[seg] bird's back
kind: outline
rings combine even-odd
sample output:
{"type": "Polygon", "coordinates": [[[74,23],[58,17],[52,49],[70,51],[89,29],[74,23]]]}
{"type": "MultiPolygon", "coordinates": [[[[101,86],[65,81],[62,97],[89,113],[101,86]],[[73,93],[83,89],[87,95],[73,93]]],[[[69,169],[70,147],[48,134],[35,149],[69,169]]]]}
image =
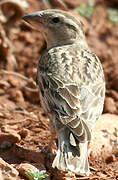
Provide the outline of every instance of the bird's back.
{"type": "MultiPolygon", "coordinates": [[[[100,62],[98,58],[88,49],[81,48],[77,45],[66,45],[54,47],[46,51],[45,52],[39,62],[37,77],[38,82],[39,86],[43,93],[42,99],[44,109],[50,112],[54,111],[54,112],[58,113],[61,118],[61,122],[71,127],[73,122],[74,123],[72,119],[77,116],[81,121],[85,122],[84,126],[88,126],[90,130],[97,120],[102,112],[104,102],[105,90],[105,86],[103,70],[100,62]]],[[[76,133],[78,133],[78,129],[77,131],[76,133]]]]}

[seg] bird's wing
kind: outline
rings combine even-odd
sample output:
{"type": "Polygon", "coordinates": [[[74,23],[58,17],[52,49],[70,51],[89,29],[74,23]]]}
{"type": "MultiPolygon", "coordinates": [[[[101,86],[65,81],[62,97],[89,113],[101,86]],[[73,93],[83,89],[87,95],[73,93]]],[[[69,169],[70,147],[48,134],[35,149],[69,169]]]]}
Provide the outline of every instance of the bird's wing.
{"type": "MultiPolygon", "coordinates": [[[[62,123],[70,128],[72,132],[76,135],[80,142],[83,142],[91,139],[91,129],[97,119],[98,119],[102,112],[104,100],[105,87],[104,83],[105,82],[101,80],[101,77],[99,81],[100,74],[99,73],[98,77],[96,75],[96,80],[92,82],[91,78],[90,80],[91,84],[87,84],[87,83],[89,79],[85,78],[86,80],[82,82],[78,85],[76,77],[76,82],[71,80],[69,83],[69,81],[65,82],[63,78],[50,73],[49,72],[46,76],[42,74],[40,74],[41,78],[40,89],[42,85],[43,86],[42,88],[44,92],[44,97],[43,101],[48,102],[49,108],[58,113],[59,117],[59,119],[62,123]]],[[[101,65],[100,63],[100,67],[101,69],[101,65]]]]}
{"type": "Polygon", "coordinates": [[[69,84],[62,87],[60,87],[60,84],[64,82],[54,77],[50,77],[50,81],[49,82],[55,83],[58,88],[56,89],[51,88],[50,95],[50,99],[52,104],[54,105],[53,110],[54,110],[59,114],[60,118],[59,118],[63,124],[69,127],[74,133],[74,134],[78,136],[80,141],[90,140],[91,138],[91,129],[95,122],[99,117],[101,114],[103,109],[104,97],[104,93],[105,89],[104,88],[104,84],[99,83],[91,87],[91,90],[89,90],[89,87],[85,86],[79,87],[76,85],[69,84]]]}

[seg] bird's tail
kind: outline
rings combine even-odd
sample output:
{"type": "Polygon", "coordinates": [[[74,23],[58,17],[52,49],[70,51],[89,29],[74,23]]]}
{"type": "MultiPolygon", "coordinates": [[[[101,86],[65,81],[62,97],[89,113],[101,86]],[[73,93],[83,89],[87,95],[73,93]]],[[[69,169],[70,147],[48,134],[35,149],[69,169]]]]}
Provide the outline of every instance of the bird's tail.
{"type": "Polygon", "coordinates": [[[58,149],[57,154],[53,162],[52,166],[53,168],[57,167],[59,169],[64,171],[69,170],[75,173],[76,174],[83,176],[89,176],[89,169],[88,158],[88,154],[87,150],[88,142],[81,143],[80,142],[78,146],[76,143],[76,140],[73,139],[75,138],[74,136],[68,129],[64,128],[62,129],[61,129],[58,135],[58,149]],[[71,137],[71,141],[73,141],[73,146],[72,143],[70,145],[70,135],[71,137]]]}

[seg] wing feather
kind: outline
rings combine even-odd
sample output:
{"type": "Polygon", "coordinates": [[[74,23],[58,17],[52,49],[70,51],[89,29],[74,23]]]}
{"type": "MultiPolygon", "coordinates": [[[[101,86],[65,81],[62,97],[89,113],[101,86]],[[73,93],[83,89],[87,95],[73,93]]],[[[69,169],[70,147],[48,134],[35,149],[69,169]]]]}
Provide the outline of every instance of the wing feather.
{"type": "MultiPolygon", "coordinates": [[[[86,51],[85,52],[81,58],[83,58],[81,63],[82,67],[76,68],[75,75],[72,71],[73,76],[70,81],[65,81],[65,76],[63,77],[61,73],[60,76],[55,74],[55,72],[53,73],[47,73],[43,71],[39,76],[38,74],[37,80],[37,82],[40,75],[39,85],[40,83],[41,87],[41,91],[43,92],[43,101],[48,102],[48,106],[49,105],[51,110],[55,111],[59,116],[59,120],[65,125],[69,127],[73,133],[78,139],[79,141],[83,142],[87,140],[89,141],[91,138],[91,129],[94,124],[101,114],[103,109],[105,90],[104,76],[101,65],[98,59],[96,60],[95,64],[97,68],[97,71],[95,72],[95,69],[90,68],[91,70],[89,73],[89,68],[92,63],[94,66],[94,61],[96,57],[92,53],[92,55],[86,51]],[[92,78],[94,74],[95,73],[95,77],[93,82],[92,83],[92,78]],[[83,69],[85,71],[86,69],[86,65],[87,67],[87,72],[83,73],[83,69]],[[98,77],[98,72],[100,73],[101,70],[101,73],[98,77]],[[79,81],[82,76],[81,83],[79,81]],[[79,78],[78,74],[82,75],[79,78]],[[88,62],[86,61],[89,60],[88,62]],[[88,65],[89,62],[89,67],[88,65]],[[81,71],[82,68],[82,72],[81,71]]],[[[68,77],[72,77],[67,73],[68,77]]],[[[60,72],[62,72],[61,70],[60,68],[60,72]]],[[[59,68],[58,71],[59,73],[59,68]]]]}

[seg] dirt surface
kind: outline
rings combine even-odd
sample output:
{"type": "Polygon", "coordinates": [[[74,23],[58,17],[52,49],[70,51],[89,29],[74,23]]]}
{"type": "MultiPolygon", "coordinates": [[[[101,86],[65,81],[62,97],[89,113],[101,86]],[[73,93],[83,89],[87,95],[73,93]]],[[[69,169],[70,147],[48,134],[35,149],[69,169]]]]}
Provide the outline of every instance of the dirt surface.
{"type": "MultiPolygon", "coordinates": [[[[17,67],[11,70],[26,76],[30,80],[24,79],[16,74],[11,74],[4,71],[0,72],[0,132],[0,157],[4,159],[7,163],[12,164],[17,169],[19,164],[26,162],[34,165],[40,169],[45,169],[49,175],[49,179],[55,180],[68,179],[81,179],[81,178],[70,173],[65,173],[52,169],[51,164],[54,158],[56,149],[57,149],[56,144],[54,144],[53,153],[49,153],[47,149],[50,139],[49,120],[40,105],[39,92],[38,94],[37,88],[33,81],[36,77],[37,65],[39,59],[46,45],[40,32],[33,30],[29,27],[21,20],[15,28],[16,32],[10,38],[13,43],[15,56],[17,61],[17,67]]],[[[118,115],[118,26],[115,26],[109,22],[107,14],[107,7],[118,7],[118,2],[110,0],[108,4],[106,0],[96,0],[96,6],[99,10],[93,15],[89,21],[82,18],[84,25],[85,32],[88,43],[91,49],[100,59],[104,69],[106,81],[106,87],[107,87],[105,104],[104,113],[112,113],[118,115]]],[[[97,157],[96,159],[90,156],[89,161],[92,168],[90,177],[88,179],[93,180],[102,179],[113,180],[118,179],[118,158],[111,154],[107,160],[102,157],[97,157]]],[[[39,0],[28,0],[29,6],[26,13],[29,13],[46,8],[39,0]]],[[[77,13],[74,9],[85,1],[73,0],[65,0],[66,5],[72,13],[79,17],[77,13]]],[[[9,71],[12,69],[7,64],[7,63],[0,55],[0,68],[9,71]]],[[[26,180],[20,172],[18,180],[26,180]]],[[[57,8],[53,2],[52,8],[57,8]]],[[[86,177],[82,179],[87,179],[86,177]]]]}

